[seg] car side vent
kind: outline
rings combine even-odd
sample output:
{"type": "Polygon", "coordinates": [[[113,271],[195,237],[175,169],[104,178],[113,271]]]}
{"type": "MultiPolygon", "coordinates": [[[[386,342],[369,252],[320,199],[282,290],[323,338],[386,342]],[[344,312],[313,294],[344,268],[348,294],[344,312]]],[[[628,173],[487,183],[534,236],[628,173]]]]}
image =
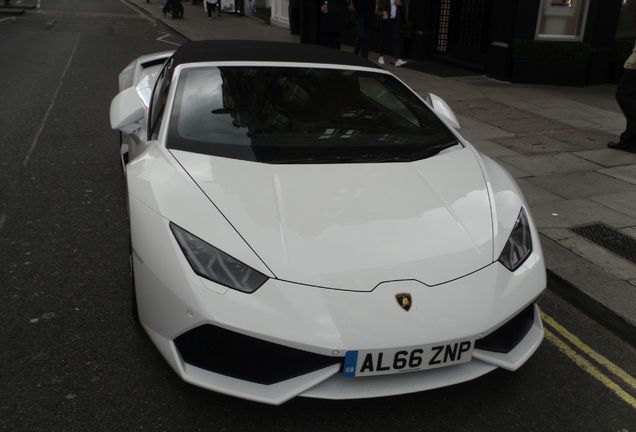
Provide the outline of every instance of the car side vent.
{"type": "Polygon", "coordinates": [[[336,364],[342,364],[344,358],[325,356],[269,342],[224,329],[210,324],[206,324],[195,328],[181,335],[175,339],[175,344],[183,360],[187,363],[206,370],[227,376],[256,383],[269,385],[293,378],[336,364]]]}
{"type": "Polygon", "coordinates": [[[532,304],[525,309],[496,330],[485,337],[475,342],[475,349],[501,353],[508,353],[524,338],[532,326],[534,319],[534,304],[532,304]]]}

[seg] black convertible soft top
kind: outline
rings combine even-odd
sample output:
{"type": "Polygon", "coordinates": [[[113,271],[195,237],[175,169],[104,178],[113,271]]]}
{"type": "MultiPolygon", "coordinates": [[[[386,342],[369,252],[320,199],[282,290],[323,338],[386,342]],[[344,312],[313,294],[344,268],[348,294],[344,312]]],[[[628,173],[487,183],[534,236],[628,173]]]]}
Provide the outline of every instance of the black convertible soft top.
{"type": "Polygon", "coordinates": [[[318,46],[293,43],[244,40],[216,40],[212,41],[195,41],[186,43],[177,49],[173,55],[173,68],[180,64],[197,62],[226,61],[293,62],[331,64],[373,68],[380,69],[375,63],[344,51],[318,46]]]}

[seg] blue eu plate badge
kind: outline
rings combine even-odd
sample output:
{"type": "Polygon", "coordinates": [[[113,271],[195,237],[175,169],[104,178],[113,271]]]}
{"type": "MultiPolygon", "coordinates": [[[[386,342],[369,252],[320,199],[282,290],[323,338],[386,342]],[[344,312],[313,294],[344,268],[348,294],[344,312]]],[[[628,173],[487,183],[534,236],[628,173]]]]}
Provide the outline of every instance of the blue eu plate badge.
{"type": "Polygon", "coordinates": [[[344,376],[351,377],[355,377],[356,373],[357,362],[358,356],[358,351],[348,351],[345,356],[344,367],[343,366],[344,372],[344,376]]]}

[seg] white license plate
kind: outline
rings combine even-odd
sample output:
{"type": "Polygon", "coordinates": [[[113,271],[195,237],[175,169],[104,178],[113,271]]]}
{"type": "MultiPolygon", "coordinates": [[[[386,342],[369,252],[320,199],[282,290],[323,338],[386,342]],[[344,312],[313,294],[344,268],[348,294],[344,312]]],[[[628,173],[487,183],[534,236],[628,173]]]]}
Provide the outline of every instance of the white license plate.
{"type": "Polygon", "coordinates": [[[464,363],[471,361],[474,344],[474,339],[469,340],[460,340],[449,342],[404,348],[381,350],[347,351],[345,356],[344,369],[344,376],[354,377],[391,374],[437,368],[464,363]]]}

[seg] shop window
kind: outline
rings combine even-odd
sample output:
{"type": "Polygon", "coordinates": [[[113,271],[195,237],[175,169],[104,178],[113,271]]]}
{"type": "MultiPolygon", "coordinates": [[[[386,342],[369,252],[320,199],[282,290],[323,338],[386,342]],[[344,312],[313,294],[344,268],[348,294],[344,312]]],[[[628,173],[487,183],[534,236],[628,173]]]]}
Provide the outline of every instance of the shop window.
{"type": "Polygon", "coordinates": [[[537,23],[536,39],[547,40],[567,40],[580,41],[583,37],[589,4],[589,0],[542,0],[537,23]]]}
{"type": "Polygon", "coordinates": [[[440,7],[439,23],[438,32],[437,51],[443,53],[447,52],[448,48],[448,44],[449,28],[451,13],[451,0],[441,0],[440,7]]]}

